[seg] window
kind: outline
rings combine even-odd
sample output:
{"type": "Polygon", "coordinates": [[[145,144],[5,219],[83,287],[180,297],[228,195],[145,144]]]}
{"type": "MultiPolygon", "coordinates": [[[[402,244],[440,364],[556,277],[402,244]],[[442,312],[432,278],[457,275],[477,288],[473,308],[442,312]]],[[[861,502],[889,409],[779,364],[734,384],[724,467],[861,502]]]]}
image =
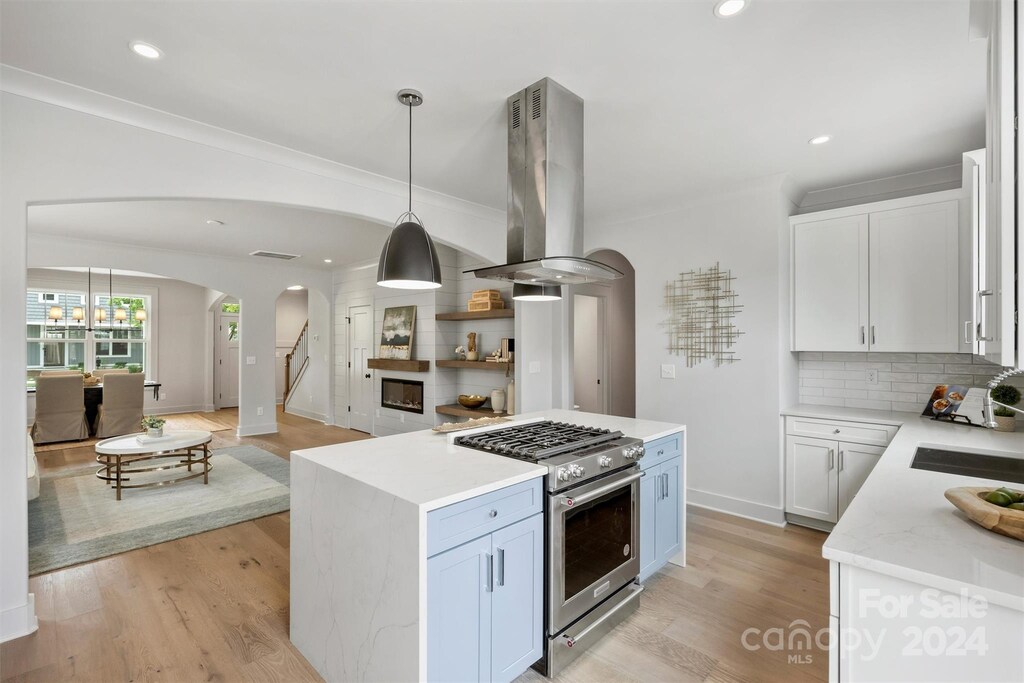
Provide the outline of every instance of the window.
{"type": "Polygon", "coordinates": [[[26,328],[28,381],[31,386],[41,371],[52,369],[73,369],[85,372],[100,368],[125,368],[132,372],[147,373],[151,343],[150,334],[154,313],[151,309],[149,296],[132,294],[110,297],[106,294],[93,296],[92,307],[86,307],[83,320],[73,320],[74,306],[85,306],[87,297],[80,293],[55,293],[29,290],[26,299],[26,328]],[[50,306],[59,306],[66,310],[64,316],[59,322],[48,318],[50,306]],[[100,306],[106,313],[105,320],[95,321],[93,309],[100,306]],[[143,309],[146,315],[140,317],[136,312],[143,309]]]}

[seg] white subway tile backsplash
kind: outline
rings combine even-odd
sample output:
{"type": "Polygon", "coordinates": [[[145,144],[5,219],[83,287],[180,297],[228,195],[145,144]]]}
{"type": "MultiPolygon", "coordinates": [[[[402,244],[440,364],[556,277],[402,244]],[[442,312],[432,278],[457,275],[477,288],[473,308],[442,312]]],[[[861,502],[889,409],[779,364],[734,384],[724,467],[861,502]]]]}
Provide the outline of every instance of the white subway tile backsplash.
{"type": "MultiPolygon", "coordinates": [[[[801,402],[809,404],[917,412],[921,411],[937,384],[960,384],[983,387],[1001,368],[968,354],[942,353],[870,353],[800,352],[799,357],[799,394],[801,402]],[[874,385],[867,385],[867,370],[878,370],[878,382],[874,385]]],[[[1010,379],[1012,383],[1024,388],[1024,377],[1010,379]]]]}

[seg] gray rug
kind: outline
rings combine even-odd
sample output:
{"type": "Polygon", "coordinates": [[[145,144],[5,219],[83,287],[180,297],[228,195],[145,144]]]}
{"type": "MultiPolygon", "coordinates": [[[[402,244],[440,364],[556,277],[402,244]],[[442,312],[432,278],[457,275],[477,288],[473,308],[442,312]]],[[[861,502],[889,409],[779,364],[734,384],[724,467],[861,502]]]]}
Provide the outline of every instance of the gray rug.
{"type": "MultiPolygon", "coordinates": [[[[113,489],[95,477],[97,464],[41,478],[39,498],[29,502],[29,570],[32,575],[215,529],[289,509],[289,461],[252,446],[239,446],[214,451],[208,486],[199,478],[165,487],[122,490],[122,501],[116,501],[113,489]]],[[[134,475],[132,483],[175,476],[167,473],[134,475]]]]}

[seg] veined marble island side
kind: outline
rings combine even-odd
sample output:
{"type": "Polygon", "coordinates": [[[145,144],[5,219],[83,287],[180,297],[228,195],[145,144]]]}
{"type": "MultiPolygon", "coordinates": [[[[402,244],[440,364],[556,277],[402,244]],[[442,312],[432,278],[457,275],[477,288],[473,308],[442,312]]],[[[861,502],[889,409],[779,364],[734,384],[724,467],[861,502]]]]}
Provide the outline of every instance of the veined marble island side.
{"type": "Polygon", "coordinates": [[[327,681],[418,681],[427,679],[427,650],[428,512],[506,489],[518,493],[517,503],[527,504],[532,491],[520,491],[524,482],[534,480],[538,505],[545,467],[450,445],[444,436],[426,431],[293,452],[291,460],[291,641],[327,681]]]}

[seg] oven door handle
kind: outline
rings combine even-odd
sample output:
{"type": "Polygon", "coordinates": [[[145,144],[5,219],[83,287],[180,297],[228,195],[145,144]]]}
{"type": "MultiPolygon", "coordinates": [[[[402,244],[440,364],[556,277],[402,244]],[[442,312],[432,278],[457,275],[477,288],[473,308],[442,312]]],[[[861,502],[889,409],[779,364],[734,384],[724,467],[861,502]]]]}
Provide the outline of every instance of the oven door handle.
{"type": "Polygon", "coordinates": [[[645,476],[646,472],[638,472],[627,477],[615,480],[615,481],[587,492],[578,496],[560,496],[559,500],[561,504],[567,507],[572,507],[576,505],[582,504],[599,497],[609,492],[636,481],[645,476]]]}
{"type": "Polygon", "coordinates": [[[620,603],[595,622],[591,624],[574,636],[565,635],[561,636],[566,647],[571,648],[578,644],[594,629],[598,627],[609,619],[618,611],[629,604],[638,597],[646,588],[640,584],[635,584],[629,590],[633,591],[620,603]]]}

